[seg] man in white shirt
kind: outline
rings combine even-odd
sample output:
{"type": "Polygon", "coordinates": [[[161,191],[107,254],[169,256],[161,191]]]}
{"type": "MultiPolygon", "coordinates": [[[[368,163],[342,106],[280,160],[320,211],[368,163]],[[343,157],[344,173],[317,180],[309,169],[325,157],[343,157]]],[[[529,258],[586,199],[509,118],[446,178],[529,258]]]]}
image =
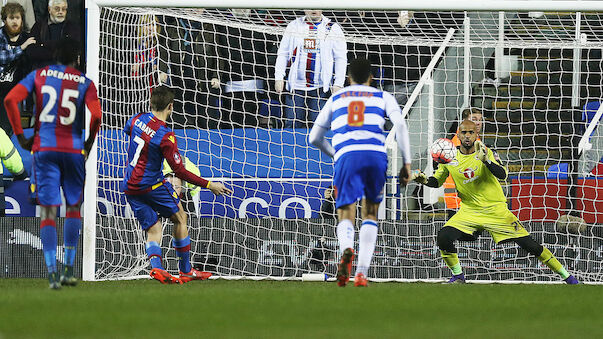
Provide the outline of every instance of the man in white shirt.
{"type": "Polygon", "coordinates": [[[279,94],[285,89],[285,76],[288,65],[287,90],[292,93],[286,99],[284,110],[284,124],[285,128],[298,127],[303,127],[309,122],[313,122],[328,97],[327,93],[331,90],[333,93],[342,88],[344,84],[347,64],[347,47],[344,35],[340,25],[323,16],[321,10],[306,10],[305,15],[289,23],[279,46],[275,68],[275,89],[279,94]]]}

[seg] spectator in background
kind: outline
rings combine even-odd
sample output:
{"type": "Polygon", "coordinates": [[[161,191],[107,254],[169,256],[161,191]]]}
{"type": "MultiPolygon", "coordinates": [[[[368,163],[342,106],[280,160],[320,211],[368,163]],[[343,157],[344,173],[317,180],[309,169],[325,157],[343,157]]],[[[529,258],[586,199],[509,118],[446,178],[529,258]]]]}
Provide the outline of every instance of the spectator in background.
{"type": "MultiPolygon", "coordinates": [[[[234,26],[217,26],[216,30],[219,61],[219,76],[210,80],[212,88],[222,90],[222,120],[221,128],[233,128],[262,126],[267,127],[267,121],[258,116],[259,108],[258,103],[266,98],[268,70],[267,69],[267,55],[275,50],[276,46],[272,44],[272,40],[267,38],[265,33],[244,29],[234,26]]],[[[258,18],[258,14],[249,9],[231,9],[232,19],[245,22],[249,20],[258,18]]]]}
{"type": "Polygon", "coordinates": [[[132,66],[132,77],[148,77],[148,84],[145,83],[144,86],[154,87],[168,82],[168,66],[163,60],[167,58],[161,58],[159,54],[163,55],[167,53],[165,47],[165,40],[160,37],[161,27],[155,15],[150,14],[139,17],[138,34],[137,48],[134,57],[134,63],[132,66]]]}
{"type": "MultiPolygon", "coordinates": [[[[67,14],[66,20],[71,22],[78,26],[82,27],[84,26],[80,24],[83,22],[83,7],[85,1],[81,0],[67,0],[69,10],[67,14]]],[[[27,1],[31,1],[33,6],[33,13],[35,17],[35,22],[47,20],[49,14],[48,7],[48,0],[25,0],[27,1]]]]}
{"type": "MultiPolygon", "coordinates": [[[[477,140],[481,140],[481,134],[483,122],[483,114],[479,109],[474,107],[475,108],[467,108],[463,110],[462,114],[461,121],[469,120],[475,123],[478,135],[477,140]]],[[[458,130],[455,123],[454,130],[454,135],[451,140],[456,147],[460,146],[460,141],[457,134],[458,130]]]]}
{"type": "MultiPolygon", "coordinates": [[[[213,129],[217,128],[219,119],[216,107],[217,98],[215,91],[212,93],[211,79],[218,78],[217,63],[217,55],[215,43],[215,33],[211,24],[184,18],[176,18],[170,19],[166,18],[165,31],[168,38],[166,44],[169,55],[169,69],[172,88],[177,90],[173,118],[189,125],[204,129],[209,128],[213,129]]],[[[198,12],[201,16],[205,10],[199,8],[198,12]]]]}
{"type": "MultiPolygon", "coordinates": [[[[23,30],[23,24],[24,10],[21,5],[14,3],[8,3],[2,7],[0,13],[4,26],[1,31],[0,36],[0,98],[3,100],[10,90],[28,73],[31,68],[27,58],[22,52],[37,41],[33,37],[28,36],[23,30]]],[[[4,105],[0,105],[0,126],[6,133],[10,137],[13,133],[4,105]]]]}
{"type": "MultiPolygon", "coordinates": [[[[53,59],[57,44],[60,40],[66,38],[75,40],[81,45],[81,31],[78,25],[66,19],[68,11],[68,4],[66,0],[48,0],[48,18],[36,22],[31,31],[31,35],[36,38],[37,43],[28,51],[28,55],[31,59],[33,64],[33,68],[41,68],[55,63],[53,59]]],[[[80,54],[82,54],[82,45],[80,47],[80,54]]]]}
{"type": "Polygon", "coordinates": [[[32,4],[32,0],[10,0],[2,2],[5,4],[8,3],[13,3],[18,4],[22,6],[24,10],[23,22],[24,32],[30,32],[36,20],[34,13],[34,9],[32,4]]]}
{"type": "MultiPolygon", "coordinates": [[[[15,180],[22,180],[27,177],[27,173],[24,168],[23,162],[19,153],[16,149],[12,142],[3,129],[0,128],[0,159],[4,165],[13,175],[15,180]]],[[[3,168],[0,164],[0,218],[5,216],[4,180],[3,177],[3,168]]]]}
{"type": "Polygon", "coordinates": [[[285,128],[296,127],[301,127],[308,122],[313,122],[329,96],[328,92],[335,93],[343,87],[345,79],[347,64],[347,46],[342,28],[338,24],[323,16],[321,10],[306,10],[305,15],[289,23],[282,38],[278,50],[275,68],[275,91],[280,94],[285,88],[284,80],[287,70],[290,65],[287,80],[287,89],[292,93],[286,97],[284,110],[285,128]]]}

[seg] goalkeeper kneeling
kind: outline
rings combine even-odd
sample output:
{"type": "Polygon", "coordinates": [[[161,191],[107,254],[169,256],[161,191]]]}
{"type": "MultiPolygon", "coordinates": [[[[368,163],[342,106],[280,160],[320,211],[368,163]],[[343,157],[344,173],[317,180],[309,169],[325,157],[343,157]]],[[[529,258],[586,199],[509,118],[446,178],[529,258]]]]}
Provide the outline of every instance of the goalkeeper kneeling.
{"type": "Polygon", "coordinates": [[[499,181],[507,178],[507,171],[501,164],[497,156],[480,141],[476,141],[478,135],[475,123],[465,119],[460,126],[458,134],[461,143],[455,159],[447,164],[440,164],[434,175],[428,178],[424,173],[418,171],[412,172],[411,179],[426,186],[436,188],[441,186],[450,174],[455,183],[461,202],[459,211],[451,217],[437,235],[437,243],[444,261],[451,270],[453,275],[447,283],[465,283],[465,278],[458,257],[454,242],[460,239],[465,239],[477,232],[484,230],[488,231],[496,243],[513,241],[526,251],[535,256],[544,264],[562,277],[567,284],[578,284],[578,280],[574,276],[569,274],[561,264],[553,255],[550,250],[536,242],[521,224],[516,216],[507,208],[506,199],[499,181]]]}

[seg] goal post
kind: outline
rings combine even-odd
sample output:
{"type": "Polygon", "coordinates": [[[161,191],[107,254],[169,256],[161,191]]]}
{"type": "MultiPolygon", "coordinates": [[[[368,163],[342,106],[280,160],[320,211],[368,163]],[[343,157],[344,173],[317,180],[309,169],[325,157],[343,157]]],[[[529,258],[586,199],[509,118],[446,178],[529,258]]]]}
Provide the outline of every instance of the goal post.
{"type": "MultiPolygon", "coordinates": [[[[215,272],[215,276],[230,279],[300,279],[303,273],[324,273],[334,276],[337,262],[336,220],[321,213],[321,206],[333,176],[333,161],[307,143],[308,127],[284,128],[289,91],[275,92],[275,64],[279,43],[289,22],[304,14],[299,8],[325,9],[325,16],[342,27],[349,57],[369,57],[375,69],[375,86],[391,92],[400,102],[409,126],[414,169],[427,168],[431,163],[427,150],[431,140],[451,136],[464,108],[475,107],[483,113],[483,141],[498,152],[509,169],[510,178],[503,184],[511,208],[537,240],[546,244],[570,271],[587,283],[603,283],[603,211],[603,186],[594,174],[576,179],[577,191],[568,194],[567,171],[552,178],[552,168],[579,161],[571,150],[584,135],[577,117],[585,100],[603,92],[595,80],[601,57],[589,52],[603,47],[596,32],[603,31],[594,21],[603,10],[602,3],[585,1],[380,1],[377,8],[366,8],[366,2],[337,0],[276,3],[272,1],[203,1],[203,10],[191,1],[87,0],[87,75],[97,83],[104,114],[101,129],[87,165],[83,227],[84,280],[133,279],[147,276],[148,264],[144,248],[144,235],[118,186],[125,168],[127,139],[121,130],[128,117],[147,109],[151,88],[164,83],[176,90],[175,109],[168,126],[174,129],[180,150],[209,180],[221,181],[234,190],[233,196],[216,198],[205,190],[183,187],[189,218],[192,265],[215,272]],[[557,217],[575,212],[565,202],[572,193],[587,225],[556,224],[557,217]]],[[[439,256],[434,238],[451,211],[444,200],[431,193],[415,191],[416,185],[399,190],[396,185],[400,159],[391,132],[386,139],[391,159],[385,196],[380,212],[380,232],[369,277],[379,281],[441,281],[450,274],[439,256]]],[[[469,278],[478,282],[517,282],[550,283],[560,280],[533,258],[513,244],[495,244],[487,234],[475,241],[459,243],[459,256],[469,278]]],[[[161,245],[169,271],[177,267],[170,237],[172,225],[166,221],[161,245]]]]}

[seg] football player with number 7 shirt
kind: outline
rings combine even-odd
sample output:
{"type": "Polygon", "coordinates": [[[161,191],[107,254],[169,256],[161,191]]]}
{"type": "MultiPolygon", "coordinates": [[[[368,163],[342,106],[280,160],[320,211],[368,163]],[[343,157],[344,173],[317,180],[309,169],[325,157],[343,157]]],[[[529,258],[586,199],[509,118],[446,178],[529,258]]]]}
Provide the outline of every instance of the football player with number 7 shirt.
{"type": "Polygon", "coordinates": [[[80,206],[83,196],[85,173],[85,161],[94,141],[101,122],[101,109],[95,84],[76,68],[79,57],[78,43],[71,39],[65,39],[58,43],[55,56],[59,64],[53,65],[38,69],[30,73],[9,92],[4,101],[10,122],[19,142],[24,149],[33,151],[33,176],[36,182],[36,199],[40,207],[40,234],[45,262],[49,273],[50,289],[59,289],[63,285],[74,286],[77,281],[74,275],[74,261],[81,227],[80,206]],[[36,98],[36,120],[33,137],[28,139],[24,138],[18,104],[33,92],[36,98]],[[60,188],[62,187],[66,204],[66,216],[64,224],[64,266],[59,280],[56,260],[57,240],[56,222],[57,206],[61,205],[60,188]],[[89,108],[91,115],[88,139],[84,141],[85,119],[85,107],[89,108]]]}
{"type": "Polygon", "coordinates": [[[127,200],[142,228],[147,233],[146,251],[152,267],[150,273],[151,277],[164,284],[183,283],[193,280],[204,280],[210,277],[211,273],[198,271],[190,266],[190,239],[187,227],[187,216],[183,209],[178,196],[171,185],[163,176],[162,167],[165,158],[176,177],[193,184],[208,189],[217,196],[233,193],[220,182],[211,182],[186,170],[183,159],[178,150],[175,134],[165,125],[173,110],[174,94],[167,86],[160,86],[153,89],[150,100],[151,112],[139,113],[130,118],[126,123],[124,131],[130,138],[128,149],[128,162],[121,188],[125,192],[127,200]],[[160,246],[162,235],[162,225],[159,215],[168,218],[174,223],[173,245],[179,260],[179,277],[174,277],[163,268],[162,261],[162,250],[160,246]]]}
{"type": "Polygon", "coordinates": [[[387,92],[378,90],[369,86],[372,80],[371,65],[367,59],[359,58],[351,61],[348,70],[350,85],[333,94],[320,112],[310,133],[309,141],[323,152],[334,159],[334,175],[333,182],[336,194],[336,207],[339,221],[336,232],[340,248],[341,259],[338,267],[336,279],[339,286],[344,288],[349,280],[352,262],[354,258],[354,222],[356,218],[356,203],[362,199],[362,223],[359,234],[358,262],[353,286],[367,287],[367,277],[376,243],[378,230],[377,211],[382,200],[388,161],[383,128],[387,116],[394,125],[398,146],[402,152],[404,163],[400,176],[401,183],[405,185],[409,180],[411,163],[409,137],[406,123],[401,114],[400,107],[393,96],[387,92]],[[333,133],[332,146],[324,137],[329,128],[333,133]]]}

